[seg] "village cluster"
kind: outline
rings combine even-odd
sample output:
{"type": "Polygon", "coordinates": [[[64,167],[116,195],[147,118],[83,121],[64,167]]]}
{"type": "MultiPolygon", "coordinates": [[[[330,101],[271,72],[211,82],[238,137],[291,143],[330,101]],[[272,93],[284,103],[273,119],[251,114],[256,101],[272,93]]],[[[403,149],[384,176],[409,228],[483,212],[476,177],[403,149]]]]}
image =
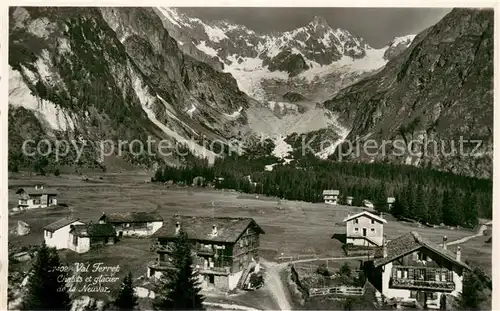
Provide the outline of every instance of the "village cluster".
{"type": "MultiPolygon", "coordinates": [[[[156,278],[173,268],[170,261],[172,246],[178,232],[182,229],[193,243],[194,253],[194,262],[204,289],[213,288],[222,291],[228,291],[247,286],[250,275],[259,273],[261,269],[259,262],[259,247],[260,235],[266,232],[251,218],[221,217],[205,217],[181,215],[175,215],[166,219],[155,213],[141,212],[127,212],[125,213],[105,213],[95,222],[86,223],[74,218],[63,218],[44,227],[44,239],[47,245],[59,249],[67,249],[80,253],[88,252],[97,245],[102,246],[116,243],[123,237],[146,237],[151,239],[151,250],[157,253],[157,259],[149,264],[145,275],[150,278],[156,278]]],[[[367,279],[381,294],[384,298],[395,300],[401,303],[412,302],[425,304],[429,308],[439,309],[442,299],[449,295],[457,297],[461,291],[464,273],[471,268],[462,261],[460,246],[454,252],[448,249],[445,236],[441,245],[428,241],[413,231],[389,241],[384,233],[384,226],[387,222],[383,214],[378,215],[375,211],[365,210],[356,214],[350,215],[343,220],[345,227],[345,249],[348,256],[358,253],[369,254],[363,265],[367,279]]],[[[18,209],[44,207],[56,204],[57,192],[39,187],[33,189],[19,189],[19,197],[18,209]]],[[[324,191],[325,203],[337,204],[339,191],[324,191]]],[[[394,203],[389,197],[388,204],[394,203]]]]}

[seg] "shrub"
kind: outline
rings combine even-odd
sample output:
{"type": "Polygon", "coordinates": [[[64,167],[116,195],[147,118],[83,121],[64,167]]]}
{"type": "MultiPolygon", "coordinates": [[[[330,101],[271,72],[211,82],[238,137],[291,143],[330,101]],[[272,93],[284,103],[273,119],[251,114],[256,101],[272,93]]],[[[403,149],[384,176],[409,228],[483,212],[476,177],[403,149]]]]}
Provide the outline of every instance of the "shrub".
{"type": "Polygon", "coordinates": [[[316,270],[316,273],[326,277],[329,277],[330,275],[330,273],[327,267],[326,268],[326,264],[322,263],[323,264],[320,264],[316,270]]]}

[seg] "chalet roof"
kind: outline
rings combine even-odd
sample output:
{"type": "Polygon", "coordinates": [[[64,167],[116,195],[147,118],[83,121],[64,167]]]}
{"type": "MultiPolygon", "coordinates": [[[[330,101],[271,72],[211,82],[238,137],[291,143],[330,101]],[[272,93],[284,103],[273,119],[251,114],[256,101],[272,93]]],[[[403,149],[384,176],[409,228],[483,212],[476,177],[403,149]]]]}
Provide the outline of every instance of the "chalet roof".
{"type": "Polygon", "coordinates": [[[323,195],[339,195],[339,190],[323,190],[323,195]]]}
{"type": "Polygon", "coordinates": [[[387,223],[387,221],[383,218],[367,211],[363,211],[354,215],[349,216],[342,221],[345,222],[358,218],[362,216],[365,216],[375,220],[382,223],[387,223]]]}
{"type": "Polygon", "coordinates": [[[467,264],[456,260],[456,255],[450,251],[441,247],[437,244],[421,237],[418,232],[412,231],[406,234],[388,242],[386,246],[387,250],[387,256],[383,257],[379,252],[383,252],[383,248],[378,249],[378,253],[374,256],[379,258],[375,259],[374,262],[375,267],[382,266],[397,259],[407,255],[423,247],[450,261],[455,264],[470,270],[467,264]]]}
{"type": "Polygon", "coordinates": [[[57,230],[73,223],[79,221],[79,219],[78,218],[68,217],[67,218],[63,218],[51,223],[43,228],[45,230],[53,232],[57,230]]]}
{"type": "Polygon", "coordinates": [[[92,224],[81,224],[72,226],[70,233],[77,236],[82,237],[112,237],[116,235],[116,232],[112,224],[102,224],[94,223],[92,224]]]}
{"type": "Polygon", "coordinates": [[[16,191],[16,194],[20,194],[25,193],[29,195],[42,195],[44,194],[57,195],[59,194],[57,190],[49,188],[44,188],[21,188],[16,191]]]}
{"type": "Polygon", "coordinates": [[[212,217],[204,217],[178,215],[165,220],[163,226],[152,236],[156,238],[175,238],[176,223],[179,222],[181,229],[182,230],[187,233],[188,237],[195,240],[231,243],[235,243],[248,227],[253,224],[261,234],[265,233],[260,226],[257,225],[253,218],[212,217]],[[212,236],[212,230],[214,224],[217,228],[217,235],[212,236]]]}
{"type": "Polygon", "coordinates": [[[105,220],[110,223],[139,223],[146,222],[163,221],[163,218],[159,215],[155,213],[149,212],[125,212],[123,213],[107,213],[102,215],[99,220],[105,220]]]}

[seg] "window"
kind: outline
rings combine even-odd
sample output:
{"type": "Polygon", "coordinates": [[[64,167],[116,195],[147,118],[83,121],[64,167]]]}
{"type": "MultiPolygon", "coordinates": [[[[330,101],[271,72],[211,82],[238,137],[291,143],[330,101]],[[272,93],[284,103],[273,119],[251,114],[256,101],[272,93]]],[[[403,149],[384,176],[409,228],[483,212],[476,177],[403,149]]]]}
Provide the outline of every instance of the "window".
{"type": "Polygon", "coordinates": [[[371,232],[375,233],[373,232],[375,232],[375,228],[371,228],[371,232]]]}
{"type": "Polygon", "coordinates": [[[41,200],[39,199],[34,199],[33,202],[33,204],[41,204],[41,200]]]}
{"type": "Polygon", "coordinates": [[[438,293],[434,292],[427,292],[426,295],[427,295],[427,299],[430,300],[434,300],[438,299],[438,293]]]}
{"type": "Polygon", "coordinates": [[[358,219],[354,219],[354,224],[358,224],[358,222],[359,224],[358,219]]]}
{"type": "Polygon", "coordinates": [[[77,236],[73,236],[73,244],[74,246],[78,246],[78,237],[77,236]]]}
{"type": "Polygon", "coordinates": [[[210,275],[208,276],[209,280],[209,284],[214,284],[215,280],[214,279],[214,275],[210,275]]]}
{"type": "Polygon", "coordinates": [[[52,238],[53,237],[53,233],[51,232],[49,232],[49,238],[52,238]]]}
{"type": "Polygon", "coordinates": [[[410,291],[410,298],[415,299],[417,298],[417,291],[410,291]]]}
{"type": "Polygon", "coordinates": [[[371,223],[371,224],[375,224],[375,222],[372,218],[371,223]]]}
{"type": "Polygon", "coordinates": [[[359,231],[359,228],[354,228],[354,231],[357,232],[359,231]]]}

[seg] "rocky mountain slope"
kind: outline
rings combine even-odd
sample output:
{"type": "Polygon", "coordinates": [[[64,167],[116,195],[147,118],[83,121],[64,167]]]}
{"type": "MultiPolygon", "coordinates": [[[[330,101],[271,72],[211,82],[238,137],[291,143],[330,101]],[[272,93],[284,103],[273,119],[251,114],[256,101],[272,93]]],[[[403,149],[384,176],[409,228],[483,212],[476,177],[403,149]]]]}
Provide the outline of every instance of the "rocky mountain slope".
{"type": "Polygon", "coordinates": [[[376,74],[340,91],[334,98],[323,103],[326,108],[339,114],[343,124],[350,129],[342,150],[350,154],[347,158],[366,161],[387,160],[422,166],[430,166],[462,174],[492,178],[493,108],[493,10],[454,9],[438,23],[417,36],[410,47],[388,63],[385,68],[376,74]],[[349,152],[348,140],[361,147],[361,153],[349,152]],[[386,148],[382,148],[382,141],[387,142],[386,148]],[[363,146],[367,146],[368,152],[363,152],[363,146]],[[364,143],[371,139],[370,146],[364,143]],[[476,149],[477,141],[482,145],[476,149]]]}
{"type": "Polygon", "coordinates": [[[179,43],[184,52],[201,61],[207,62],[219,70],[231,73],[238,82],[240,89],[252,97],[262,102],[279,100],[283,94],[291,91],[299,93],[317,102],[327,100],[340,89],[367,76],[385,65],[388,60],[396,56],[410,44],[415,35],[396,38],[381,49],[373,49],[362,39],[343,29],[332,29],[322,17],[315,17],[309,24],[291,31],[268,34],[260,34],[244,26],[227,21],[204,21],[181,13],[174,8],[160,7],[156,11],[162,18],[164,25],[179,43]]]}
{"type": "MultiPolygon", "coordinates": [[[[164,139],[175,148],[177,143],[185,144],[193,153],[213,160],[215,154],[206,148],[200,140],[204,137],[209,142],[215,139],[227,139],[245,129],[246,117],[240,111],[249,106],[250,98],[238,89],[235,79],[229,74],[218,71],[208,65],[182,53],[176,42],[163,27],[162,21],[151,8],[68,8],[12,7],[10,11],[9,60],[9,163],[12,170],[39,160],[24,156],[21,151],[22,142],[31,139],[38,141],[47,137],[51,139],[71,139],[87,147],[88,155],[76,160],[74,150],[56,165],[88,164],[99,166],[100,141],[112,139],[115,145],[121,140],[131,142],[137,139],[145,144],[148,136],[157,141],[164,139]]],[[[129,162],[146,164],[155,162],[159,157],[144,154],[134,155],[129,145],[121,146],[129,162]]]]}

